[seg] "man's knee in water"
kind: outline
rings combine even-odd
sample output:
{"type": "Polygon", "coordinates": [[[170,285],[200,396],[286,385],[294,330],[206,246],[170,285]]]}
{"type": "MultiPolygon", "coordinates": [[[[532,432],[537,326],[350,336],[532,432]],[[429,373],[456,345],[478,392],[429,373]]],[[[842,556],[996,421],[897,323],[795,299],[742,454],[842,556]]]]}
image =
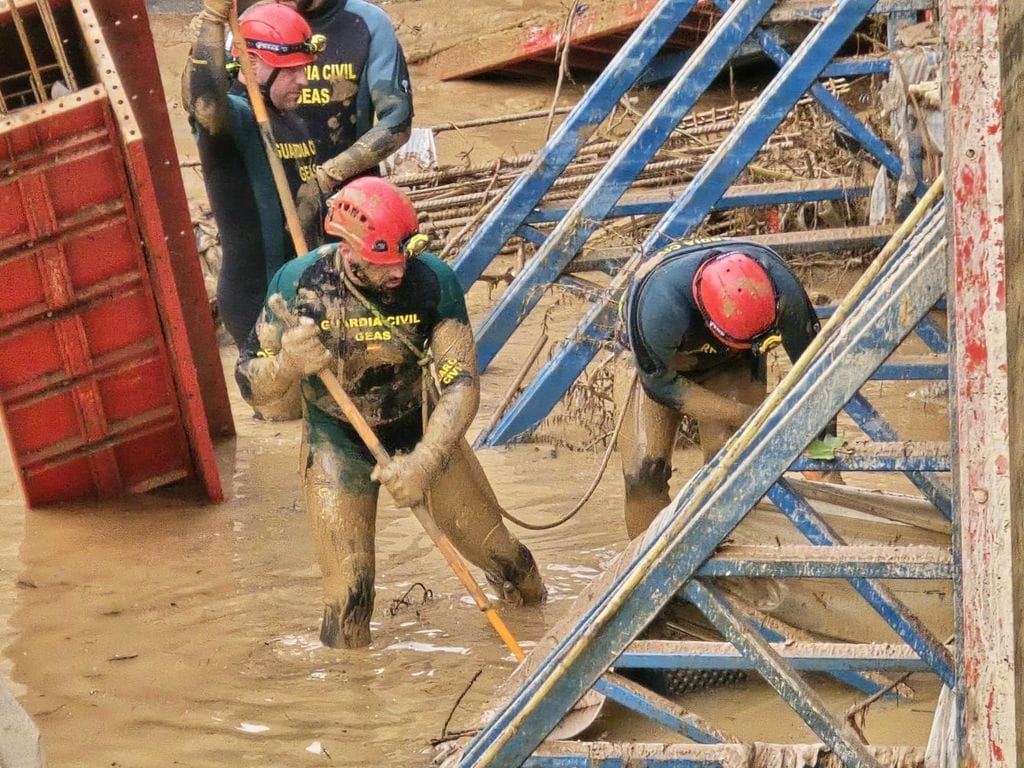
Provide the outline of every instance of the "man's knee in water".
{"type": "Polygon", "coordinates": [[[645,457],[642,461],[639,470],[633,472],[627,471],[624,478],[627,497],[640,496],[663,496],[668,494],[668,485],[672,470],[670,462],[663,459],[653,459],[645,457]]]}
{"type": "Polygon", "coordinates": [[[374,602],[374,587],[372,574],[360,574],[349,588],[343,601],[325,604],[322,620],[320,638],[322,643],[330,647],[353,648],[364,647],[370,643],[370,623],[374,602]]]}
{"type": "Polygon", "coordinates": [[[485,573],[488,582],[498,590],[504,600],[516,604],[534,604],[543,601],[546,593],[537,565],[532,554],[526,546],[519,542],[514,558],[510,560],[498,555],[491,555],[492,565],[485,573]]]}

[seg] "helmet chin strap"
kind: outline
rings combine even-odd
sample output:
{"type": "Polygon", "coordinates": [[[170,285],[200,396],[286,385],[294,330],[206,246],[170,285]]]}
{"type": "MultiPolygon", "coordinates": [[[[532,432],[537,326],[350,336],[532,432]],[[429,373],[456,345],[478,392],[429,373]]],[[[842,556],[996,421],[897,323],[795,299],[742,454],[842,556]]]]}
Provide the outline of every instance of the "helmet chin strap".
{"type": "Polygon", "coordinates": [[[258,86],[267,104],[273,105],[277,109],[272,100],[270,94],[271,89],[273,85],[280,73],[280,68],[273,68],[265,83],[258,86]]]}

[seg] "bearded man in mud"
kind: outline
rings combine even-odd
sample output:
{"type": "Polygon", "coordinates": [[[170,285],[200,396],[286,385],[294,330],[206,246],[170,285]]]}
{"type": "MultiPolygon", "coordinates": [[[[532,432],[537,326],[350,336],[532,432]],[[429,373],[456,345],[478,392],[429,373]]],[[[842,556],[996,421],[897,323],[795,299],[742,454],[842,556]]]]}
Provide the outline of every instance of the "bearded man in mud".
{"type": "Polygon", "coordinates": [[[766,396],[766,352],[780,344],[794,363],[808,346],[820,327],[813,305],[796,276],[774,251],[750,242],[733,240],[701,245],[673,245],[651,258],[635,277],[624,300],[622,344],[633,354],[621,357],[615,381],[617,408],[628,408],[616,444],[622,462],[625,484],[625,522],[630,539],[643,533],[660,510],[669,504],[668,483],[672,470],[672,453],[681,417],[684,413],[696,418],[705,463],[711,459],[766,396]],[[641,386],[634,386],[634,370],[641,386]]]}
{"type": "Polygon", "coordinates": [[[302,475],[305,501],[323,581],[324,609],[320,637],[325,646],[354,648],[368,645],[374,597],[374,531],[379,488],[382,483],[401,507],[427,501],[434,519],[466,558],[482,569],[502,598],[512,604],[539,603],[546,593],[532,554],[504,526],[497,500],[464,435],[478,407],[479,385],[476,351],[462,292],[452,270],[431,254],[421,253],[428,240],[419,233],[415,208],[398,188],[375,176],[351,181],[329,200],[325,229],[340,239],[288,264],[272,279],[266,308],[239,360],[235,376],[245,399],[254,406],[280,398],[294,382],[301,379],[304,419],[302,475]],[[333,370],[387,450],[396,456],[386,468],[375,467],[373,457],[315,374],[326,369],[333,370]]]}
{"type": "Polygon", "coordinates": [[[298,11],[309,23],[313,31],[326,39],[325,49],[307,69],[308,82],[299,99],[298,111],[316,145],[319,183],[323,195],[330,194],[349,179],[375,171],[379,163],[405,143],[410,136],[413,107],[410,79],[404,55],[387,14],[380,8],[364,0],[277,0],[298,11]]]}
{"type": "MultiPolygon", "coordinates": [[[[241,72],[232,81],[225,63],[225,25],[232,8],[232,0],[207,0],[198,18],[199,27],[189,63],[183,76],[183,103],[187,106],[199,152],[204,181],[222,244],[222,264],[217,287],[218,311],[226,328],[239,348],[245,342],[261,310],[268,281],[287,260],[295,256],[258,127],[241,72]]],[[[293,9],[272,4],[252,6],[239,20],[245,43],[234,41],[232,55],[249,57],[265,101],[276,150],[282,160],[291,193],[297,197],[304,183],[315,182],[316,160],[312,142],[304,125],[294,112],[306,83],[306,67],[315,61],[315,45],[309,25],[293,9]]],[[[313,245],[323,241],[320,217],[315,216],[314,225],[304,227],[313,245]]]]}

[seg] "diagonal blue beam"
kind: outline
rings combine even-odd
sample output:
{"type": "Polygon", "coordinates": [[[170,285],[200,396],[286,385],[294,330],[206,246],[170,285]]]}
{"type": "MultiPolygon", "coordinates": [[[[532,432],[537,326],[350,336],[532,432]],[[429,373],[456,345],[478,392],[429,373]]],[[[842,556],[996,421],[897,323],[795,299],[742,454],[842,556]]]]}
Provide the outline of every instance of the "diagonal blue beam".
{"type": "Polygon", "coordinates": [[[741,437],[734,437],[704,470],[700,470],[652,524],[647,533],[627,550],[633,557],[600,583],[608,586],[574,627],[560,636],[505,707],[468,745],[459,763],[460,768],[521,765],[555,725],[711,555],[838,410],[861,387],[871,371],[884,361],[942,295],[946,242],[941,239],[915,244],[884,283],[852,305],[847,321],[837,328],[797,380],[786,379],[779,401],[762,405],[741,437]]]}
{"type": "MultiPolygon", "coordinates": [[[[864,578],[850,578],[849,583],[904,641],[936,672],[946,685],[952,688],[955,684],[953,661],[949,652],[887,587],[873,580],[864,578]]],[[[811,506],[781,478],[767,493],[768,498],[786,515],[810,542],[823,546],[841,546],[846,543],[811,506]]]]}
{"type": "MultiPolygon", "coordinates": [[[[830,19],[811,32],[750,110],[743,116],[729,137],[715,152],[684,193],[642,245],[642,255],[655,253],[658,244],[674,237],[682,238],[705,217],[708,209],[717,203],[736,176],[800,97],[842,43],[857,26],[874,4],[873,0],[841,0],[830,19]],[[687,205],[705,209],[698,216],[688,210],[687,205]],[[678,213],[685,210],[688,215],[682,218],[678,213]],[[681,219],[684,224],[682,229],[677,225],[681,219]]],[[[583,371],[608,335],[615,322],[615,306],[613,298],[628,285],[631,272],[624,269],[612,282],[607,300],[594,302],[574,331],[542,368],[483,443],[489,446],[502,444],[534,428],[549,412],[583,371]]],[[[566,217],[558,226],[565,227],[571,217],[566,217]]],[[[513,317],[506,320],[517,324],[521,318],[513,317]]],[[[498,344],[496,328],[491,344],[498,344]]]]}
{"type": "Polygon", "coordinates": [[[714,153],[681,196],[644,241],[643,253],[652,253],[676,239],[684,237],[703,221],[713,206],[777,128],[799,99],[810,87],[838,50],[872,9],[877,0],[839,0],[828,17],[813,30],[784,64],[754,105],[741,118],[736,127],[714,153]]]}
{"type": "MultiPolygon", "coordinates": [[[[893,178],[898,179],[902,173],[902,163],[898,156],[894,153],[871,131],[834,95],[825,86],[818,82],[814,82],[810,89],[812,94],[826,112],[843,127],[882,164],[893,178]]],[[[791,57],[778,41],[779,37],[778,32],[768,31],[760,27],[753,32],[755,39],[764,52],[777,66],[783,67],[791,57]]],[[[716,7],[725,12],[733,0],[714,0],[716,7]]]]}
{"type": "Polygon", "coordinates": [[[817,692],[803,681],[788,662],[758,633],[750,631],[741,618],[735,614],[716,588],[697,580],[692,580],[685,586],[685,594],[688,600],[698,608],[724,637],[751,663],[754,668],[779,695],[844,763],[851,768],[881,768],[880,764],[866,748],[865,744],[849,726],[841,723],[829,712],[826,702],[817,692]]]}
{"type": "MultiPolygon", "coordinates": [[[[842,683],[869,695],[875,694],[885,688],[876,677],[854,670],[833,670],[829,675],[842,683]]],[[[746,617],[747,624],[762,635],[767,641],[775,643],[790,643],[793,639],[751,617],[746,617]]]]}
{"type": "Polygon", "coordinates": [[[464,291],[469,289],[585,143],[589,137],[640,75],[696,4],[696,0],[660,0],[613,58],[579,103],[559,126],[531,163],[510,187],[503,199],[474,233],[452,265],[464,291]]]}
{"type": "Polygon", "coordinates": [[[671,701],[617,675],[607,674],[595,683],[594,690],[619,704],[672,731],[700,744],[710,744],[721,743],[728,738],[701,718],[683,710],[671,701]]]}
{"type": "Polygon", "coordinates": [[[543,288],[555,281],[572,258],[600,224],[646,164],[723,69],[733,53],[751,33],[775,0],[738,0],[716,24],[691,57],[651,106],[631,133],[620,145],[551,233],[543,245],[516,277],[478,326],[476,334],[479,369],[484,371],[520,323],[543,296],[543,288]]]}
{"type": "MultiPolygon", "coordinates": [[[[845,412],[869,438],[876,441],[887,442],[896,442],[900,440],[898,433],[881,415],[863,395],[858,392],[844,407],[845,412]]],[[[947,520],[952,520],[952,503],[950,489],[942,480],[925,472],[911,470],[905,472],[906,477],[934,504],[947,520]]]]}

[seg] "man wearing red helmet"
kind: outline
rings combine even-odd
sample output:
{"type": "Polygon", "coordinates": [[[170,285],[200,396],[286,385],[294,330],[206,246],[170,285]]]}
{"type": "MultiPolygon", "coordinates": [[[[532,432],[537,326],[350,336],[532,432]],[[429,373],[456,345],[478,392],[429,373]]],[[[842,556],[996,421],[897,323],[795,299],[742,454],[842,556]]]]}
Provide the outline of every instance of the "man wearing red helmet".
{"type": "Polygon", "coordinates": [[[318,179],[323,192],[327,195],[350,178],[366,173],[374,173],[381,162],[406,142],[410,136],[413,113],[412,91],[406,61],[390,20],[384,10],[364,0],[276,0],[296,9],[309,23],[314,32],[325,37],[325,47],[316,64],[307,68],[309,83],[303,90],[298,110],[317,146],[318,179]]]}
{"type": "Polygon", "coordinates": [[[271,281],[267,305],[239,359],[235,376],[245,399],[256,407],[279,399],[295,381],[301,381],[304,414],[303,487],[314,544],[323,579],[324,607],[320,640],[331,647],[360,647],[369,643],[374,593],[374,530],[379,486],[383,483],[400,506],[411,506],[427,497],[435,520],[469,561],[480,567],[504,599],[514,603],[540,603],[545,590],[532,554],[504,527],[498,503],[464,435],[479,405],[479,380],[475,347],[462,292],[452,270],[433,255],[422,253],[427,238],[419,233],[415,209],[399,189],[381,178],[363,177],[351,181],[329,200],[325,229],[340,239],[286,265],[271,281]],[[315,374],[326,368],[332,369],[389,452],[397,455],[386,469],[375,468],[373,458],[315,374]]]}
{"type": "Polygon", "coordinates": [[[682,413],[696,418],[705,462],[711,458],[764,398],[766,391],[765,352],[781,343],[791,361],[798,359],[820,328],[815,310],[798,279],[774,251],[750,242],[736,240],[690,246],[673,246],[652,258],[636,276],[625,298],[624,315],[625,339],[642,387],[623,387],[624,377],[617,377],[616,401],[629,412],[617,441],[625,479],[626,500],[625,519],[630,539],[642,533],[660,510],[669,504],[668,483],[672,469],[672,452],[682,413]]]}
{"type": "MultiPolygon", "coordinates": [[[[223,258],[217,291],[219,313],[227,329],[239,347],[244,343],[259,314],[269,278],[295,253],[285,227],[284,217],[242,74],[232,83],[225,65],[225,23],[233,3],[229,0],[206,0],[191,58],[184,79],[184,102],[188,107],[203,169],[204,181],[221,240],[223,258]]],[[[304,182],[315,186],[316,163],[315,148],[305,126],[293,111],[307,82],[306,67],[315,60],[311,29],[298,13],[286,6],[270,4],[253,6],[239,19],[245,42],[233,41],[232,54],[249,56],[266,104],[277,153],[281,157],[292,194],[297,195],[304,182]]],[[[318,220],[306,229],[315,236],[314,244],[323,241],[318,220]]]]}

